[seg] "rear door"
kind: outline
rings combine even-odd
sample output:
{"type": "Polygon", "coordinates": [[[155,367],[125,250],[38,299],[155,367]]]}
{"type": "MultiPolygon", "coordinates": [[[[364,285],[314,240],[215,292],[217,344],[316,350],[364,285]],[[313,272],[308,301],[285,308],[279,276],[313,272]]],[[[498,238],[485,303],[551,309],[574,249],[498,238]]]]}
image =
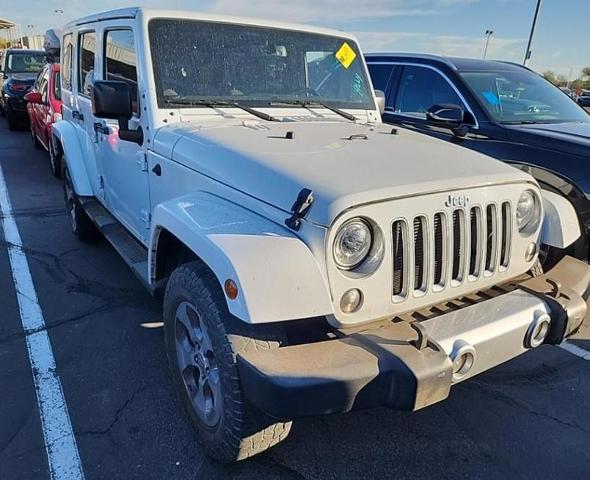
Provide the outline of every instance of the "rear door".
{"type": "Polygon", "coordinates": [[[83,29],[75,32],[72,40],[75,44],[72,57],[72,73],[69,84],[71,92],[67,110],[64,103],[64,116],[75,125],[90,181],[93,187],[93,191],[98,200],[104,203],[104,180],[101,166],[97,159],[98,151],[98,138],[94,129],[94,118],[92,113],[91,94],[94,81],[97,74],[98,62],[97,56],[98,40],[98,34],[95,28],[86,27],[83,29]]]}

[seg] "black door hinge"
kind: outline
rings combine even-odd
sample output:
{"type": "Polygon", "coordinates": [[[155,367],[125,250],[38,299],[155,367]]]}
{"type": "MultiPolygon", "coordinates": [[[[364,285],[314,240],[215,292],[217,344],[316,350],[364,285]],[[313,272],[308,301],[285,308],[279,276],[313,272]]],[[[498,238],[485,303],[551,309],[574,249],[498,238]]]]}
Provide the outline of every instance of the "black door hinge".
{"type": "Polygon", "coordinates": [[[297,231],[301,228],[301,220],[306,216],[312,205],[314,200],[313,193],[310,189],[302,189],[299,193],[297,199],[291,209],[291,216],[285,220],[285,224],[291,229],[297,231]]]}

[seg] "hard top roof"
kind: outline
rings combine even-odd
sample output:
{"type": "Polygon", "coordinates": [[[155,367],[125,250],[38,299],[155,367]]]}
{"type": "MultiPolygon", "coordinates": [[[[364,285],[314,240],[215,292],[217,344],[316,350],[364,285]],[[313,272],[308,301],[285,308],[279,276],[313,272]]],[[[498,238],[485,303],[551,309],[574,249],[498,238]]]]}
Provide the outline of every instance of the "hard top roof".
{"type": "Polygon", "coordinates": [[[287,29],[340,37],[344,37],[356,40],[355,36],[342,31],[300,24],[263,19],[217,14],[194,11],[171,10],[159,9],[151,9],[140,7],[133,7],[102,12],[94,14],[70,22],[63,28],[66,30],[82,25],[95,22],[118,19],[143,17],[148,20],[155,18],[170,18],[192,20],[198,20],[227,23],[233,23],[247,25],[287,29]]]}

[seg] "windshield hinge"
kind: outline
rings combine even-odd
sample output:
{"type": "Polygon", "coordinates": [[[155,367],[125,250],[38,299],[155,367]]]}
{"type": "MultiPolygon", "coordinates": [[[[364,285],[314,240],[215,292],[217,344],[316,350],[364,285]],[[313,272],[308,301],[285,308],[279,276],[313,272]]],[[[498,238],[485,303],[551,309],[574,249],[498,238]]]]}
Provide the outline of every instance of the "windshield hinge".
{"type": "Polygon", "coordinates": [[[297,231],[301,228],[301,221],[308,213],[314,201],[313,192],[309,189],[304,188],[300,191],[296,200],[291,209],[291,216],[285,220],[285,225],[291,229],[297,231]]]}
{"type": "Polygon", "coordinates": [[[137,157],[136,161],[140,167],[142,172],[147,172],[148,168],[147,154],[143,151],[139,151],[138,153],[137,151],[137,157]]]}

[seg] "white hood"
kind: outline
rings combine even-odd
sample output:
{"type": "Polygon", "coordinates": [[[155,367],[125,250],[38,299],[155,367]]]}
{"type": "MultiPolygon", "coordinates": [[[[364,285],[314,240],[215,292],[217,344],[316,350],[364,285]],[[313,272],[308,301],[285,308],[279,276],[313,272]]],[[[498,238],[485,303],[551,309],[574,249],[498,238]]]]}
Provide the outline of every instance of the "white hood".
{"type": "Polygon", "coordinates": [[[157,133],[154,144],[155,150],[190,168],[283,210],[288,213],[302,188],[307,188],[313,191],[314,203],[306,218],[319,224],[328,225],[343,210],[362,204],[405,196],[517,181],[531,181],[529,176],[498,161],[464,148],[398,127],[397,134],[391,134],[392,127],[383,124],[371,126],[342,121],[281,122],[277,123],[226,119],[215,125],[209,123],[202,125],[184,123],[164,127],[157,133]],[[293,132],[293,139],[286,139],[287,132],[293,132]]]}

